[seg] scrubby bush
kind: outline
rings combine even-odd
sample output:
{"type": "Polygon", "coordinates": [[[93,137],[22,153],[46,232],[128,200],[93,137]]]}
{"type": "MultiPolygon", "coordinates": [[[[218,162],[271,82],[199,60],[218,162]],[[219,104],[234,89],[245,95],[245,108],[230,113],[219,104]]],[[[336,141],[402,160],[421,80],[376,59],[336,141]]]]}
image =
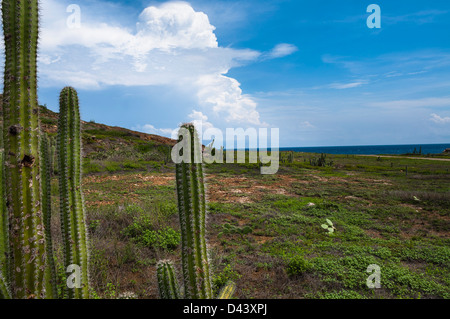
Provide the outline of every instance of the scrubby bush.
{"type": "Polygon", "coordinates": [[[287,262],[286,269],[287,274],[292,277],[293,276],[297,276],[302,275],[310,270],[311,270],[312,266],[303,256],[299,255],[295,255],[295,256],[290,258],[287,262]]]}
{"type": "Polygon", "coordinates": [[[133,223],[126,227],[122,232],[122,234],[130,238],[135,242],[146,247],[153,248],[158,248],[166,250],[173,250],[180,244],[181,236],[179,232],[170,227],[164,227],[164,228],[155,230],[153,226],[152,219],[146,215],[142,215],[144,216],[139,216],[134,219],[133,223]]]}
{"type": "Polygon", "coordinates": [[[180,233],[170,227],[167,227],[156,231],[152,230],[146,230],[143,234],[136,238],[137,241],[148,247],[159,248],[166,250],[172,250],[176,248],[180,243],[181,237],[180,233]]]}
{"type": "Polygon", "coordinates": [[[229,264],[224,267],[224,268],[221,272],[214,275],[213,280],[213,290],[216,292],[220,291],[220,289],[224,287],[229,281],[234,281],[234,282],[241,278],[240,274],[233,270],[233,267],[229,264]]]}

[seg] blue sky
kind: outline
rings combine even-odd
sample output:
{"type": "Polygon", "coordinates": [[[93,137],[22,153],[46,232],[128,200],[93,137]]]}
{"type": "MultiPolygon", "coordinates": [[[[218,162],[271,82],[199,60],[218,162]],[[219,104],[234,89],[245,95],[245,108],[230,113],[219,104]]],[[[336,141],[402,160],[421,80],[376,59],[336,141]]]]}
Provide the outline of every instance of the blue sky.
{"type": "Polygon", "coordinates": [[[204,128],[279,128],[281,147],[437,143],[450,143],[450,3],[446,0],[370,0],[276,1],[262,0],[232,1],[195,0],[187,2],[173,1],[76,1],[42,0],[41,36],[39,66],[39,100],[57,112],[59,91],[66,85],[75,86],[80,94],[82,119],[168,136],[182,121],[202,122],[204,128]],[[381,29],[367,28],[367,6],[374,3],[381,7],[381,29]],[[80,28],[68,28],[66,7],[73,2],[81,8],[80,28]]]}

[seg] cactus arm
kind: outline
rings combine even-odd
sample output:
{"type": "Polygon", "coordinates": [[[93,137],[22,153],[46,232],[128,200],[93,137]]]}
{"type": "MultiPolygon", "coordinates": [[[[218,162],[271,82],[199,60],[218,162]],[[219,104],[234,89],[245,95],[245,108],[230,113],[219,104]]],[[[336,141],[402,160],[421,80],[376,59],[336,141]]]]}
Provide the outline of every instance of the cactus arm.
{"type": "Polygon", "coordinates": [[[201,146],[195,127],[191,124],[183,124],[180,129],[180,141],[183,133],[185,138],[190,138],[190,150],[182,150],[190,152],[190,163],[182,162],[176,165],[177,194],[178,202],[180,224],[182,236],[182,261],[183,275],[186,298],[193,299],[212,299],[212,291],[210,273],[209,258],[207,254],[206,239],[206,212],[204,180],[202,163],[194,163],[197,158],[197,153],[201,146]]]}
{"type": "Polygon", "coordinates": [[[60,203],[61,224],[63,237],[64,265],[66,269],[70,264],[78,265],[81,269],[81,288],[68,289],[67,293],[69,298],[89,298],[88,237],[87,239],[85,210],[83,200],[81,184],[81,125],[77,93],[72,87],[66,87],[61,91],[60,98],[60,112],[58,130],[58,161],[60,197],[60,203]]]}
{"type": "Polygon", "coordinates": [[[217,297],[217,299],[231,299],[236,289],[236,285],[234,282],[230,281],[222,288],[217,297]]]}
{"type": "Polygon", "coordinates": [[[177,279],[175,270],[172,262],[168,261],[160,261],[157,266],[157,275],[158,287],[159,295],[160,299],[180,299],[181,294],[180,294],[178,281],[177,279]]]}
{"type": "Polygon", "coordinates": [[[39,110],[37,100],[37,53],[38,31],[38,0],[21,1],[3,0],[2,5],[2,12],[5,46],[5,62],[3,100],[3,138],[5,150],[5,160],[6,172],[5,177],[7,204],[10,225],[11,279],[11,293],[17,298],[42,298],[44,294],[43,282],[45,263],[45,245],[40,198],[39,159],[39,110]]]}
{"type": "Polygon", "coordinates": [[[52,215],[51,208],[51,168],[48,138],[46,134],[42,134],[41,139],[41,190],[42,200],[41,198],[43,217],[46,241],[47,263],[45,277],[46,298],[51,299],[57,298],[58,292],[56,281],[56,270],[53,252],[53,247],[51,231],[51,219],[52,215]]]}

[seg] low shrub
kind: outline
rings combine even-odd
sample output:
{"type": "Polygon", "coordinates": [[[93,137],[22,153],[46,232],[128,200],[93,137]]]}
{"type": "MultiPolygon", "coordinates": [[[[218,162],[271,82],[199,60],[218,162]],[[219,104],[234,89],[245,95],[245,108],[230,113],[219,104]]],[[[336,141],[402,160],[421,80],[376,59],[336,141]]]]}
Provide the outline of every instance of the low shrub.
{"type": "Polygon", "coordinates": [[[312,266],[303,256],[299,255],[295,255],[295,256],[290,258],[287,263],[286,267],[286,271],[288,275],[292,277],[294,276],[298,276],[302,275],[310,270],[311,270],[312,266]]]}

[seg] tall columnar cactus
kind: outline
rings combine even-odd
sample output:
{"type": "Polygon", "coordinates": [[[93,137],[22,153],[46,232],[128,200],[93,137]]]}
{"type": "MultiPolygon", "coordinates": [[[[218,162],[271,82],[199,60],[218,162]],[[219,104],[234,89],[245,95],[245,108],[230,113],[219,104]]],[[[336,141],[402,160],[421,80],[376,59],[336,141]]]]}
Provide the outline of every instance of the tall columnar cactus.
{"type": "Polygon", "coordinates": [[[51,220],[52,216],[51,203],[51,167],[49,149],[49,139],[47,134],[42,134],[41,139],[40,153],[41,155],[41,178],[42,210],[44,222],[46,242],[47,260],[47,265],[45,275],[46,298],[53,299],[57,298],[58,292],[56,282],[56,270],[53,252],[53,246],[51,232],[51,220]]]}
{"type": "Polygon", "coordinates": [[[60,110],[58,128],[58,160],[60,203],[61,225],[62,229],[63,241],[64,263],[65,269],[71,265],[78,266],[81,272],[81,287],[67,288],[67,294],[68,298],[89,298],[88,247],[84,204],[82,195],[81,180],[82,159],[81,156],[81,129],[79,109],[77,92],[72,87],[66,87],[61,91],[60,98],[60,110]]]}
{"type": "Polygon", "coordinates": [[[161,299],[179,299],[181,298],[178,281],[176,275],[173,263],[170,261],[165,260],[159,262],[157,266],[157,277],[158,283],[159,295],[161,299]]]}
{"type": "Polygon", "coordinates": [[[38,24],[38,0],[23,1],[3,0],[2,5],[2,13],[5,48],[5,61],[3,103],[3,135],[4,139],[6,175],[5,180],[8,216],[11,231],[9,236],[11,265],[10,270],[11,293],[16,298],[40,298],[44,296],[45,241],[40,198],[39,159],[39,113],[37,97],[37,62],[38,24]]]}
{"type": "MultiPolygon", "coordinates": [[[[172,150],[172,158],[176,164],[176,179],[179,217],[182,239],[182,262],[184,293],[183,299],[213,299],[213,294],[211,280],[211,273],[206,241],[206,194],[201,155],[202,147],[196,130],[193,124],[184,124],[180,127],[178,143],[172,150]]],[[[180,295],[174,267],[170,261],[160,261],[157,266],[157,275],[160,298],[165,299],[176,299],[180,295]]],[[[235,283],[230,281],[221,291],[217,297],[221,299],[229,299],[235,291],[235,283]]]]}
{"type": "Polygon", "coordinates": [[[180,129],[179,138],[179,143],[184,139],[188,139],[184,145],[190,148],[182,150],[189,153],[183,155],[183,161],[176,164],[176,180],[179,216],[182,239],[182,265],[185,293],[186,299],[208,299],[212,298],[212,292],[210,272],[210,265],[207,251],[206,236],[206,214],[205,185],[202,162],[198,160],[198,153],[201,148],[201,146],[198,134],[193,124],[183,124],[180,129]]]}

